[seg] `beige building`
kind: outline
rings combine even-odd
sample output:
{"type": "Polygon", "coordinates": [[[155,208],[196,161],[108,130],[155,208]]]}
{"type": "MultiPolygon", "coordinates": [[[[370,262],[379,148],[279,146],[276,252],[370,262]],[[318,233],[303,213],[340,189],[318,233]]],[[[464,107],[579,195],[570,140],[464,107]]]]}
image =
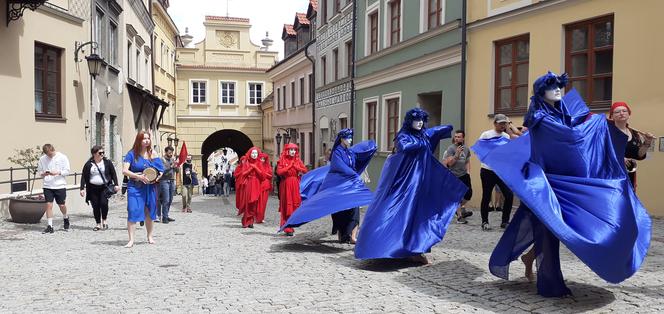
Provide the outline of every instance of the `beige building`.
{"type": "Polygon", "coordinates": [[[206,16],[204,23],[205,29],[205,38],[191,47],[185,40],[188,36],[183,36],[184,48],[177,48],[176,79],[177,137],[186,143],[188,151],[194,158],[200,174],[209,174],[207,159],[214,152],[227,146],[241,156],[253,145],[261,148],[262,128],[260,105],[265,97],[272,92],[272,86],[265,72],[276,62],[277,54],[251,42],[249,32],[251,25],[249,19],[230,17],[206,16]]]}
{"type": "MultiPolygon", "coordinates": [[[[153,47],[153,52],[154,70],[153,74],[154,84],[154,95],[168,106],[164,106],[159,113],[157,125],[160,145],[162,149],[169,145],[168,138],[172,139],[176,138],[176,113],[175,106],[176,102],[175,89],[176,77],[175,61],[176,47],[182,46],[179,42],[179,31],[167,11],[169,4],[169,0],[151,0],[152,8],[152,18],[155,24],[153,35],[154,40],[153,47]]],[[[172,140],[170,142],[171,146],[174,144],[172,140]]]]}
{"type": "MultiPolygon", "coordinates": [[[[90,46],[78,53],[79,62],[74,61],[76,44],[89,41],[89,23],[90,9],[89,2],[84,0],[51,0],[31,10],[24,4],[13,4],[9,7],[6,0],[0,0],[0,14],[1,18],[0,37],[0,93],[3,97],[0,115],[2,119],[0,126],[3,142],[0,151],[0,170],[18,166],[10,163],[7,158],[15,154],[13,150],[39,146],[49,142],[69,157],[72,172],[79,172],[85,160],[89,158],[89,145],[92,133],[89,127],[90,87],[91,78],[85,57],[91,53],[90,46]]],[[[12,192],[10,184],[0,184],[0,217],[6,217],[6,197],[12,192]]],[[[0,171],[0,181],[26,179],[27,175],[24,171],[0,171]]],[[[75,189],[73,175],[67,179],[71,189],[75,189]]],[[[70,195],[72,202],[76,203],[75,192],[70,195]]],[[[38,181],[35,191],[40,191],[40,185],[38,181]]],[[[15,185],[15,191],[24,190],[15,185]]]]}
{"type": "MultiPolygon", "coordinates": [[[[626,101],[633,110],[630,126],[657,135],[656,145],[646,160],[639,162],[637,194],[653,216],[664,216],[664,195],[660,192],[659,179],[664,177],[664,125],[656,118],[663,113],[664,94],[661,90],[660,74],[664,69],[661,59],[664,43],[660,39],[664,21],[659,15],[664,9],[664,2],[657,0],[628,1],[618,0],[471,0],[468,6],[468,29],[466,113],[467,144],[474,143],[482,131],[492,128],[492,114],[507,113],[514,122],[521,123],[528,104],[533,82],[548,70],[558,73],[569,72],[571,86],[577,89],[592,110],[605,115],[612,102],[626,101]]],[[[481,191],[479,176],[480,163],[473,157],[472,165],[473,189],[477,192],[471,202],[473,206],[479,207],[481,191]]]]}
{"type": "Polygon", "coordinates": [[[263,151],[270,156],[272,163],[276,162],[275,156],[281,152],[276,152],[275,147],[275,139],[272,126],[275,113],[274,108],[274,93],[270,93],[263,101],[260,106],[262,113],[262,143],[263,151]]]}

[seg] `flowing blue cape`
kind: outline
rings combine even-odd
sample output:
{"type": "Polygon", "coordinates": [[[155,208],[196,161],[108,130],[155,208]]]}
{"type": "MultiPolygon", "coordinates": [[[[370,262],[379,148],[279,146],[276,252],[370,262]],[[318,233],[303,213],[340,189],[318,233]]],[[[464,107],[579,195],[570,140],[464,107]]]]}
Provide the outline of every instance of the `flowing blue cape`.
{"type": "Polygon", "coordinates": [[[326,165],[315,169],[308,172],[302,176],[300,183],[300,194],[303,202],[312,196],[317,193],[322,183],[329,172],[330,166],[326,165]]]}
{"type": "Polygon", "coordinates": [[[355,250],[355,257],[359,259],[390,258],[402,258],[429,252],[432,246],[441,241],[467,189],[465,185],[436,159],[433,154],[439,141],[444,138],[450,138],[452,126],[446,125],[426,129],[419,135],[400,131],[396,141],[397,153],[389,157],[384,166],[377,190],[361,225],[355,250]]]}
{"type": "MultiPolygon", "coordinates": [[[[373,193],[366,186],[360,176],[377,150],[376,144],[372,139],[359,143],[346,150],[339,144],[332,153],[328,172],[317,191],[311,195],[307,195],[307,200],[302,202],[301,206],[296,210],[282,227],[280,231],[288,227],[297,227],[306,223],[337,212],[361,206],[367,205],[373,197],[373,193]]],[[[319,170],[322,172],[313,175],[310,179],[314,182],[325,170],[319,170]]]]}
{"type": "Polygon", "coordinates": [[[519,198],[522,204],[494,250],[489,263],[490,271],[496,276],[508,279],[509,263],[514,260],[533,243],[532,224],[526,222],[528,209],[568,248],[598,275],[608,282],[619,283],[634,274],[642,264],[650,243],[651,219],[635,194],[625,172],[623,161],[626,137],[609,126],[603,115],[588,115],[589,110],[575,89],[565,95],[558,110],[542,103],[533,102],[525,119],[531,130],[526,135],[511,141],[499,138],[479,141],[472,147],[480,160],[491,167],[519,198]]]}

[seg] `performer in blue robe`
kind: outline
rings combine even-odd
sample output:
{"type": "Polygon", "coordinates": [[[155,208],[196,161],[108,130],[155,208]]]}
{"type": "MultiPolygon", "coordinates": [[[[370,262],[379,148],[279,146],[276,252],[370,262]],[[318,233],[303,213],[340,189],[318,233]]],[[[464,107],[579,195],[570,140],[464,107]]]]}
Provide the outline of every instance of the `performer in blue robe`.
{"type": "Polygon", "coordinates": [[[317,193],[322,183],[329,172],[330,166],[326,165],[315,169],[308,172],[301,177],[300,186],[300,193],[302,201],[306,200],[312,196],[317,193]]]}
{"type": "Polygon", "coordinates": [[[480,160],[490,166],[520,199],[522,203],[492,254],[489,264],[490,272],[499,277],[508,279],[509,264],[533,244],[534,249],[521,257],[526,267],[526,276],[532,281],[532,262],[537,258],[537,288],[540,295],[547,297],[560,297],[571,294],[563,279],[559,257],[560,241],[598,275],[608,282],[619,283],[634,274],[642,263],[649,247],[651,224],[650,218],[631,187],[623,163],[626,136],[611,129],[603,115],[592,115],[576,90],[572,90],[561,99],[560,91],[567,83],[567,75],[558,76],[550,72],[535,81],[531,102],[524,125],[530,128],[528,134],[515,140],[490,139],[479,141],[473,148],[480,160]]]}
{"type": "Polygon", "coordinates": [[[394,258],[411,258],[425,264],[429,262],[422,253],[429,252],[432,246],[441,241],[467,189],[465,185],[436,159],[433,154],[440,140],[451,136],[452,126],[446,125],[429,128],[425,127],[429,115],[418,107],[407,111],[402,127],[395,140],[396,154],[390,156],[385,163],[375,196],[368,209],[360,229],[354,256],[359,259],[394,258]]]}
{"type": "MultiPolygon", "coordinates": [[[[328,173],[315,194],[307,196],[307,200],[295,211],[280,230],[289,227],[296,227],[319,218],[339,212],[367,205],[373,197],[373,193],[367,188],[360,176],[377,150],[376,143],[372,140],[364,141],[351,147],[353,133],[352,129],[342,129],[338,134],[333,147],[328,173]]],[[[356,215],[352,215],[351,219],[342,218],[343,221],[337,221],[336,225],[342,224],[344,231],[342,236],[346,242],[350,241],[345,231],[350,228],[356,215]]]]}

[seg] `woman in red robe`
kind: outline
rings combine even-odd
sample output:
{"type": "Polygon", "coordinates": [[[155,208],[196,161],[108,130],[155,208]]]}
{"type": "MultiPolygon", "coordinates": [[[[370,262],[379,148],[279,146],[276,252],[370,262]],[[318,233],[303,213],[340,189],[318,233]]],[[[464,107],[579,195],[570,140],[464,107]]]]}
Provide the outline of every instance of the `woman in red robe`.
{"type": "Polygon", "coordinates": [[[259,200],[259,204],[258,211],[256,217],[256,223],[263,223],[265,215],[266,207],[270,192],[272,189],[272,168],[269,160],[269,156],[264,153],[260,153],[259,159],[263,168],[264,173],[264,177],[261,183],[261,194],[259,200]]]}
{"type": "Polygon", "coordinates": [[[259,205],[259,200],[262,194],[262,186],[261,184],[265,177],[265,173],[264,168],[259,159],[260,149],[256,147],[253,147],[249,149],[244,157],[246,161],[243,166],[242,175],[244,178],[244,208],[242,220],[242,228],[253,228],[253,225],[257,217],[259,205]]]}
{"type": "Polygon", "coordinates": [[[245,156],[242,156],[239,161],[237,167],[236,167],[233,175],[235,179],[236,208],[238,209],[238,215],[242,215],[244,211],[245,206],[245,202],[244,173],[246,162],[245,156]]]}
{"type": "MultiPolygon", "coordinates": [[[[299,149],[296,144],[290,143],[285,145],[284,149],[277,164],[277,173],[281,178],[279,186],[280,203],[279,210],[281,214],[281,221],[280,226],[283,226],[294,211],[301,205],[300,186],[300,176],[308,171],[299,157],[299,149]]],[[[285,228],[284,230],[287,236],[292,236],[294,231],[292,228],[285,228]]]]}

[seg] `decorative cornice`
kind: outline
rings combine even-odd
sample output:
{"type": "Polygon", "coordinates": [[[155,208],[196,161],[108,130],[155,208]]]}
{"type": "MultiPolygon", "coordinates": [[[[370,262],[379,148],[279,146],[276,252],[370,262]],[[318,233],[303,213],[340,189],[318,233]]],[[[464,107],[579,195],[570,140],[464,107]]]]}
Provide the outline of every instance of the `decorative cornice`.
{"type": "Polygon", "coordinates": [[[133,10],[149,34],[152,34],[155,26],[150,15],[148,10],[145,5],[145,3],[141,0],[128,0],[133,10]]]}
{"type": "Polygon", "coordinates": [[[128,38],[129,37],[134,37],[138,33],[136,29],[130,24],[126,24],[126,29],[128,38]]]}
{"type": "Polygon", "coordinates": [[[108,0],[108,5],[114,15],[119,16],[123,11],[123,9],[121,5],[115,0],[108,0]]]}
{"type": "Polygon", "coordinates": [[[231,120],[256,120],[260,121],[263,117],[259,115],[257,116],[231,116],[225,115],[225,116],[195,115],[178,115],[177,118],[179,120],[191,121],[206,120],[222,120],[226,121],[231,120]]]}
{"type": "Polygon", "coordinates": [[[255,68],[237,67],[219,66],[197,65],[190,65],[176,64],[177,70],[191,70],[214,71],[221,71],[244,72],[258,72],[262,73],[266,72],[269,68],[255,68]]]}
{"type": "Polygon", "coordinates": [[[518,15],[526,14],[532,12],[537,11],[553,6],[566,2],[568,2],[571,0],[545,0],[513,10],[498,14],[468,23],[467,27],[470,30],[490,24],[496,22],[511,18],[518,15]]]}

